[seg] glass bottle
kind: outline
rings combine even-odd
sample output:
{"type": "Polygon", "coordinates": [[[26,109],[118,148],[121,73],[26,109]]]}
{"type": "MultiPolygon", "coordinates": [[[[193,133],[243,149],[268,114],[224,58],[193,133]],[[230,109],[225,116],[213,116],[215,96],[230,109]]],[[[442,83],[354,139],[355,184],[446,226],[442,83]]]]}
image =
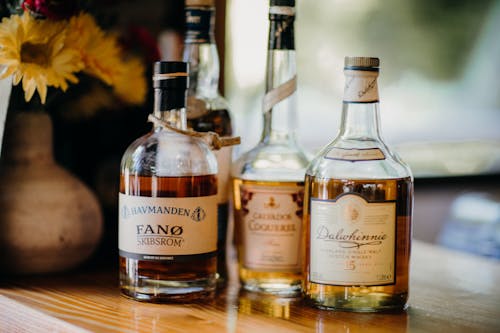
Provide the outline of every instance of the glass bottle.
{"type": "Polygon", "coordinates": [[[341,126],[338,136],[315,157],[306,171],[304,207],[304,215],[306,252],[304,292],[306,298],[316,306],[322,308],[367,312],[406,308],[408,296],[413,194],[413,179],[410,169],[386,145],[380,136],[379,123],[379,100],[377,82],[379,71],[379,59],[366,57],[346,57],[344,70],[346,78],[344,93],[341,126]]]}
{"type": "MultiPolygon", "coordinates": [[[[120,287],[123,294],[136,300],[152,302],[185,302],[213,297],[216,277],[217,204],[217,163],[214,155],[202,140],[181,134],[155,124],[152,131],[133,142],[122,157],[119,202],[119,223],[120,287]]],[[[154,92],[154,116],[173,127],[186,130],[186,90],[188,81],[187,64],[183,62],[155,62],[153,82],[154,92]]]]}
{"type": "MultiPolygon", "coordinates": [[[[212,131],[223,137],[233,135],[232,122],[227,102],[220,94],[218,89],[219,73],[219,58],[214,36],[215,11],[214,0],[185,0],[186,29],[184,51],[183,57],[184,61],[189,63],[190,69],[189,77],[190,83],[188,90],[187,110],[188,126],[194,130],[200,132],[212,131]]],[[[220,281],[224,281],[227,275],[226,258],[226,245],[228,221],[229,184],[232,147],[228,146],[214,152],[218,162],[218,265],[218,270],[220,281]]]]}
{"type": "Polygon", "coordinates": [[[295,130],[296,122],[295,116],[296,67],[294,37],[295,0],[271,0],[269,14],[270,23],[266,81],[266,93],[264,97],[263,110],[264,123],[262,136],[257,146],[241,156],[233,165],[232,169],[234,200],[235,226],[235,242],[238,250],[239,268],[239,276],[243,286],[246,290],[272,293],[282,295],[293,295],[301,291],[301,277],[302,253],[300,248],[302,225],[304,173],[309,161],[296,142],[295,130]]]}

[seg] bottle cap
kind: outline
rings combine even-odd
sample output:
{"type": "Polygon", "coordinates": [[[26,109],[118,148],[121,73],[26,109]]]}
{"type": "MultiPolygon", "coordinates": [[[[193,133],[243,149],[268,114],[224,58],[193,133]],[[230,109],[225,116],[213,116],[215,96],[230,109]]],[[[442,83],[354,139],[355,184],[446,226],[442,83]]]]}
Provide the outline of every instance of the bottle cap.
{"type": "Polygon", "coordinates": [[[354,57],[346,56],[345,59],[345,68],[378,68],[380,63],[380,62],[379,58],[373,57],[354,57]]]}
{"type": "Polygon", "coordinates": [[[215,0],[185,0],[185,5],[186,7],[201,6],[209,6],[211,7],[215,6],[215,0]]]}
{"type": "Polygon", "coordinates": [[[159,61],[154,63],[153,76],[153,88],[176,89],[183,90],[187,89],[188,83],[188,65],[186,62],[168,61],[159,61]]]}
{"type": "Polygon", "coordinates": [[[295,5],[295,0],[270,0],[270,6],[289,6],[294,7],[295,5]]]}

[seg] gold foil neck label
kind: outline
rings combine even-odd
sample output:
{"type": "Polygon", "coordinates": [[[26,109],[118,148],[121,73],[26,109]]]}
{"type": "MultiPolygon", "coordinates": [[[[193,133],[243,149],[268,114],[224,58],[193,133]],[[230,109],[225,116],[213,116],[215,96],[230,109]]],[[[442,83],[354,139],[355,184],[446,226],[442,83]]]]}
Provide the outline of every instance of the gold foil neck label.
{"type": "Polygon", "coordinates": [[[349,161],[360,161],[379,160],[383,160],[386,158],[384,154],[381,149],[377,148],[357,149],[353,148],[351,149],[339,148],[333,147],[325,156],[325,158],[329,159],[349,161]]]}
{"type": "Polygon", "coordinates": [[[127,195],[119,193],[119,250],[128,253],[146,255],[163,255],[167,256],[203,254],[216,251],[217,247],[217,199],[215,195],[200,197],[185,197],[181,198],[163,197],[144,197],[127,195]]]}
{"type": "Polygon", "coordinates": [[[311,199],[310,246],[310,280],[315,283],[333,285],[347,285],[364,286],[394,284],[395,280],[395,248],[396,226],[396,205],[395,201],[369,202],[357,194],[347,194],[341,196],[336,200],[311,199]]]}
{"type": "Polygon", "coordinates": [[[243,246],[243,264],[246,268],[265,271],[297,272],[301,270],[301,258],[300,243],[303,207],[303,186],[268,186],[243,184],[240,188],[242,205],[240,213],[242,215],[240,220],[243,225],[241,225],[243,246]]]}
{"type": "Polygon", "coordinates": [[[346,103],[371,103],[379,101],[378,87],[377,83],[378,71],[347,70],[344,71],[346,80],[345,84],[343,101],[346,103]]]}

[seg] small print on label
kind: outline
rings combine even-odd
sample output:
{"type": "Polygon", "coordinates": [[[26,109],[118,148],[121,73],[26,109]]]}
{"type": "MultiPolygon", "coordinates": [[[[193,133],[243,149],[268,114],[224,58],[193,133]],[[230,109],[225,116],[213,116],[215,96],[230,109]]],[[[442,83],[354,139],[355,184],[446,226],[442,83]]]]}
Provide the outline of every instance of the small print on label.
{"type": "Polygon", "coordinates": [[[353,162],[356,161],[385,160],[385,155],[379,148],[357,149],[333,148],[326,154],[325,158],[329,159],[349,161],[353,162]]]}
{"type": "Polygon", "coordinates": [[[315,283],[334,285],[382,285],[393,284],[395,280],[395,263],[396,209],[394,201],[388,201],[372,203],[357,195],[347,194],[334,201],[313,198],[311,201],[310,266],[311,281],[315,283]]]}
{"type": "Polygon", "coordinates": [[[300,249],[299,245],[301,232],[303,193],[303,187],[297,186],[276,187],[256,186],[241,186],[242,196],[247,197],[244,207],[245,213],[243,217],[243,235],[245,250],[244,262],[245,268],[278,271],[300,271],[300,249]]]}

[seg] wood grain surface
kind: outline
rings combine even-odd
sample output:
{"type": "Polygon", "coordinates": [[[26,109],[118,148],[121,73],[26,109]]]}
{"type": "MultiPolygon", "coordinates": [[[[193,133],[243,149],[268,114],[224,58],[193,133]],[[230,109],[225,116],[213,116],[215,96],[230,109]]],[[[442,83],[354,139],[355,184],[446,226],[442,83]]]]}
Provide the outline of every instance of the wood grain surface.
{"type": "Polygon", "coordinates": [[[178,305],[162,305],[142,303],[121,297],[117,286],[117,273],[115,269],[93,272],[81,272],[39,277],[11,278],[0,282],[0,332],[233,332],[350,332],[500,332],[500,262],[469,255],[414,241],[412,260],[410,308],[406,312],[374,314],[351,313],[320,310],[306,306],[300,299],[274,297],[240,291],[234,281],[210,303],[178,305]]]}

